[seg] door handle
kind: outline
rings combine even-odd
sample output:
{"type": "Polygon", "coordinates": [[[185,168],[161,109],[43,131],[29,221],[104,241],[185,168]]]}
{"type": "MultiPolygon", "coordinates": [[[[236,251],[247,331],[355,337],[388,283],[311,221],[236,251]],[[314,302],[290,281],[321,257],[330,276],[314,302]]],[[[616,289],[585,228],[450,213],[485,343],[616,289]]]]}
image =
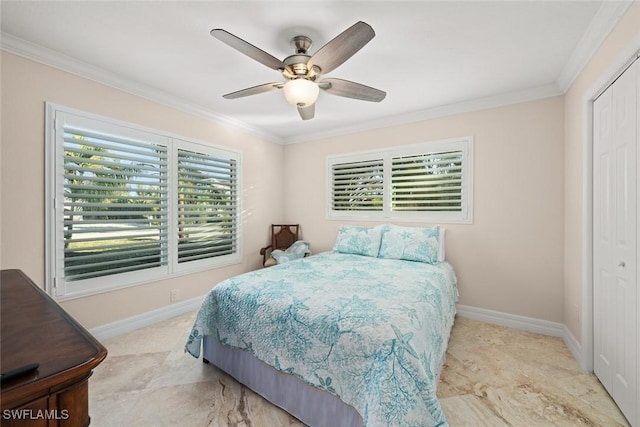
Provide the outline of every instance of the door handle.
{"type": "Polygon", "coordinates": [[[626,267],[626,263],[623,261],[619,261],[618,263],[618,267],[624,268],[626,267]]]}

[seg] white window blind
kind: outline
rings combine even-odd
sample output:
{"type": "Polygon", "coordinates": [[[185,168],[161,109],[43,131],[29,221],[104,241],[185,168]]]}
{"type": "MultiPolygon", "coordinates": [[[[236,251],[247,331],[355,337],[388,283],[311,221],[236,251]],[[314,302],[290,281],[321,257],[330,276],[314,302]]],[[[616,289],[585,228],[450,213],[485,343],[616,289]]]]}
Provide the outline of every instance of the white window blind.
{"type": "Polygon", "coordinates": [[[64,276],[66,281],[74,281],[167,265],[167,234],[168,230],[167,203],[167,146],[98,134],[85,130],[64,126],[64,178],[63,183],[64,205],[64,276]]]}
{"type": "Polygon", "coordinates": [[[237,162],[232,159],[222,159],[200,153],[178,149],[178,263],[231,254],[236,250],[236,241],[237,193],[237,162]]]}
{"type": "Polygon", "coordinates": [[[336,211],[355,211],[359,210],[376,211],[382,211],[383,207],[383,192],[384,188],[383,175],[383,159],[373,159],[375,160],[357,162],[339,163],[332,165],[332,198],[331,196],[332,209],[336,211]]]}
{"type": "Polygon", "coordinates": [[[392,190],[391,209],[395,211],[445,211],[458,212],[462,210],[463,187],[462,164],[462,151],[447,152],[397,157],[391,158],[392,178],[392,190]]]}
{"type": "Polygon", "coordinates": [[[48,104],[47,158],[47,291],[59,298],[74,297],[168,278],[177,275],[239,262],[241,258],[239,209],[240,167],[240,154],[234,151],[164,135],[160,132],[48,104]]]}
{"type": "Polygon", "coordinates": [[[455,223],[472,223],[473,177],[473,145],[470,137],[388,148],[380,150],[327,157],[329,184],[327,206],[327,218],[332,219],[389,220],[455,223]]]}

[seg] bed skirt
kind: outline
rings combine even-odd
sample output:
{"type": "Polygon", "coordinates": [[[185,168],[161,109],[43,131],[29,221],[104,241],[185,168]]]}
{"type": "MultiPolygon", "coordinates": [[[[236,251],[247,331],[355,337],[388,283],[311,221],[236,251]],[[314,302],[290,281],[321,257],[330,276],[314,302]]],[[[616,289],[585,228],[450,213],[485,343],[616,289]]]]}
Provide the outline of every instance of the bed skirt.
{"type": "Polygon", "coordinates": [[[363,427],[363,420],[359,413],[351,406],[346,404],[332,394],[314,387],[292,375],[278,371],[245,351],[220,344],[216,338],[206,335],[203,340],[203,358],[227,373],[237,380],[275,405],[283,409],[308,425],[314,427],[333,427],[337,425],[355,427],[363,427]]]}

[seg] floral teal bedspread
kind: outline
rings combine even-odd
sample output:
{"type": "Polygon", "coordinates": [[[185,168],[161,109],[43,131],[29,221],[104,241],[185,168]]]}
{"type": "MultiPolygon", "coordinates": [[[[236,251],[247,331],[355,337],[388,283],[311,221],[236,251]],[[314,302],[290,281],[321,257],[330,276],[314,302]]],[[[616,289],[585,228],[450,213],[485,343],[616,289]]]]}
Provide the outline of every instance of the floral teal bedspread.
{"type": "Polygon", "coordinates": [[[318,388],[328,391],[356,409],[361,414],[365,426],[446,426],[447,422],[436,396],[436,385],[454,318],[457,290],[455,273],[448,263],[430,264],[330,252],[320,254],[227,279],[213,288],[203,302],[186,345],[186,351],[198,358],[203,335],[217,336],[223,344],[243,349],[277,369],[295,376],[318,388]]]}

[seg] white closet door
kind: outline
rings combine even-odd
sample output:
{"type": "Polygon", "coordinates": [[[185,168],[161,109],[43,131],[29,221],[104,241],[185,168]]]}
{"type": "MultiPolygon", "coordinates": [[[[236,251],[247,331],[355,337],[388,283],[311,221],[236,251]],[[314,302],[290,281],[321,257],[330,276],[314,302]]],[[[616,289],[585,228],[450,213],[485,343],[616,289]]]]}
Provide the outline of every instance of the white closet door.
{"type": "Polygon", "coordinates": [[[612,225],[613,211],[613,180],[612,106],[613,92],[611,87],[594,102],[594,140],[593,163],[593,210],[594,292],[593,298],[594,312],[594,372],[611,395],[612,389],[615,338],[613,320],[614,307],[613,292],[614,273],[612,269],[613,263],[613,229],[612,225]]]}
{"type": "Polygon", "coordinates": [[[628,420],[634,420],[636,415],[636,382],[637,356],[636,352],[637,328],[636,316],[637,310],[636,249],[636,215],[637,159],[636,154],[637,86],[637,62],[615,82],[613,93],[614,110],[613,121],[613,145],[615,152],[615,199],[616,203],[614,220],[616,233],[614,253],[615,283],[615,324],[616,342],[615,347],[616,361],[614,365],[613,388],[612,395],[628,420]]]}
{"type": "Polygon", "coordinates": [[[613,144],[612,140],[613,90],[610,88],[593,103],[593,268],[593,343],[594,351],[593,370],[609,393],[611,394],[613,381],[614,335],[610,333],[614,329],[612,315],[615,311],[613,304],[613,229],[612,225],[613,213],[613,168],[612,161],[613,144]]]}
{"type": "Polygon", "coordinates": [[[637,268],[637,176],[638,64],[634,63],[594,104],[594,347],[595,351],[594,371],[630,422],[636,423],[638,400],[637,390],[638,372],[637,333],[638,329],[637,268]]]}

